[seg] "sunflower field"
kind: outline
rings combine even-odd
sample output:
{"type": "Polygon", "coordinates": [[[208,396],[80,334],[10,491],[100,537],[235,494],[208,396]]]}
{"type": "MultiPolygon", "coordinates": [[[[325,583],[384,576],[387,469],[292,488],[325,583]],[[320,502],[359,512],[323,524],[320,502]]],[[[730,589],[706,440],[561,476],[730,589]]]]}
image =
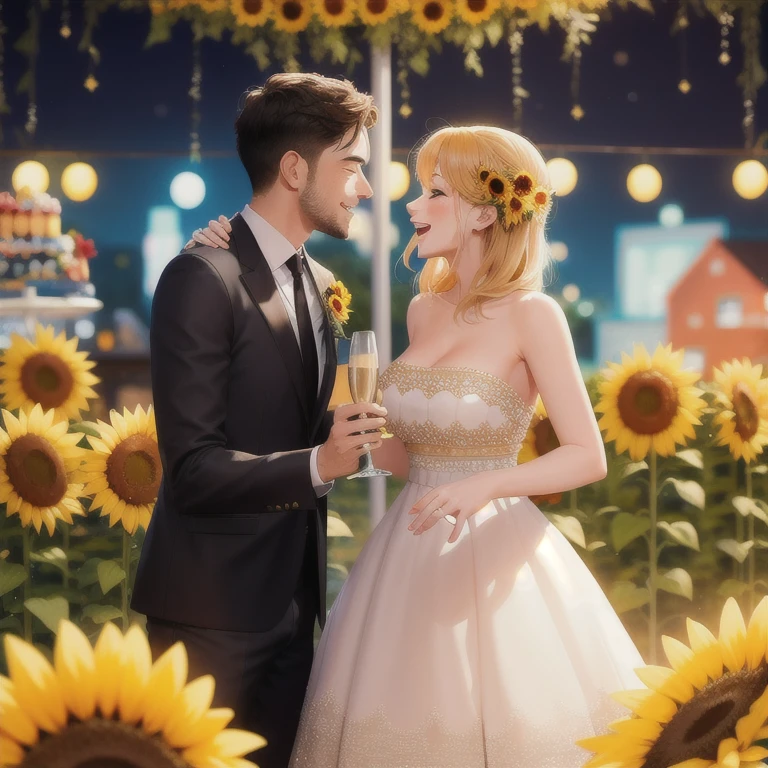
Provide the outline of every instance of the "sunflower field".
{"type": "MultiPolygon", "coordinates": [[[[599,483],[533,500],[584,557],[650,665],[637,673],[648,689],[620,694],[630,714],[608,735],[584,739],[582,747],[595,753],[588,767],[641,768],[678,764],[683,768],[742,767],[761,764],[768,717],[768,574],[759,552],[768,548],[768,381],[762,367],[746,359],[723,362],[709,383],[682,367],[683,351],[660,345],[653,353],[639,346],[586,382],[606,447],[609,474],[599,483]],[[671,668],[656,664],[662,648],[671,668]],[[720,622],[719,638],[706,628],[720,622]]],[[[134,737],[136,728],[163,736],[161,744],[190,765],[244,766],[239,756],[259,746],[258,736],[225,729],[232,711],[210,709],[213,681],[186,683],[186,655],[178,645],[152,664],[140,616],[129,611],[130,589],[143,538],[153,512],[162,474],[152,407],[110,412],[109,421],[87,421],[89,402],[97,398],[95,364],[77,348],[78,340],[39,325],[32,341],[15,335],[0,364],[0,601],[0,632],[6,634],[0,681],[0,750],[18,763],[43,730],[52,732],[73,716],[86,723],[98,709],[102,739],[116,743],[134,737]],[[135,697],[152,687],[156,708],[138,711],[135,697]],[[130,676],[131,684],[115,682],[115,675],[130,676]],[[107,669],[119,655],[119,673],[107,669]]],[[[368,534],[367,485],[341,480],[332,493],[330,519],[329,597],[332,601],[368,534]]],[[[543,403],[539,401],[518,460],[531,461],[560,445],[543,403]]],[[[389,482],[388,501],[400,491],[401,481],[389,482]]]]}

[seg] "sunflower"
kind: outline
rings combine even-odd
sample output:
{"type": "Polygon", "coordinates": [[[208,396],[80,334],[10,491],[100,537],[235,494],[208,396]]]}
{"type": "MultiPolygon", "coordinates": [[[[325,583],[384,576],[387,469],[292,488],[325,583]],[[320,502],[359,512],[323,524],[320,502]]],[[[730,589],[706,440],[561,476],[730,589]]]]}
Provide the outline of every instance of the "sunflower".
{"type": "Polygon", "coordinates": [[[746,463],[752,463],[768,444],[768,379],[761,379],[763,368],[760,364],[754,366],[745,357],[741,362],[735,359],[730,363],[723,363],[722,369],[714,369],[714,378],[719,390],[715,398],[721,409],[714,419],[719,428],[718,445],[727,445],[735,460],[743,457],[746,463]]]}
{"type": "Polygon", "coordinates": [[[504,226],[507,230],[511,227],[520,224],[527,215],[528,211],[521,200],[514,196],[510,196],[503,209],[504,219],[504,226]]]}
{"type": "Polygon", "coordinates": [[[88,359],[87,352],[77,352],[77,337],[68,340],[63,332],[54,338],[54,327],[42,327],[39,323],[36,327],[35,341],[31,342],[15,333],[11,335],[11,345],[5,350],[2,361],[0,392],[6,407],[11,410],[22,409],[29,411],[38,402],[44,410],[55,409],[55,421],[80,418],[81,410],[88,410],[88,399],[98,397],[91,387],[100,380],[89,371],[96,365],[88,359]]]}
{"type": "Polygon", "coordinates": [[[230,708],[210,709],[216,683],[209,674],[187,684],[188,660],[183,643],[176,643],[153,663],[145,632],[135,625],[123,636],[112,623],[105,624],[94,648],[81,630],[65,619],[59,624],[52,665],[38,649],[9,633],[4,638],[9,677],[0,676],[0,711],[2,715],[0,750],[3,765],[43,766],[128,765],[138,768],[255,768],[254,764],[239,757],[265,745],[265,739],[250,732],[225,728],[235,714],[230,708]]]}
{"type": "Polygon", "coordinates": [[[404,11],[406,8],[401,0],[359,0],[357,10],[358,15],[362,23],[369,26],[374,26],[386,23],[400,13],[404,11]]]}
{"type": "Polygon", "coordinates": [[[297,33],[306,29],[312,14],[309,4],[307,0],[276,0],[275,5],[275,27],[282,31],[292,33],[297,33]]]}
{"type": "Polygon", "coordinates": [[[68,433],[68,421],[55,421],[54,410],[44,412],[38,403],[29,413],[21,411],[18,418],[6,410],[1,411],[5,428],[0,430],[0,503],[5,503],[7,516],[19,514],[22,526],[26,528],[31,523],[39,534],[44,523],[49,534],[53,535],[57,518],[72,524],[72,515],[85,515],[79,497],[84,494],[82,485],[76,482],[78,470],[85,452],[76,445],[83,436],[78,433],[68,433]]]}
{"type": "Polygon", "coordinates": [[[659,344],[652,358],[643,345],[635,345],[633,357],[622,352],[622,364],[608,363],[609,368],[603,371],[605,378],[599,386],[601,398],[594,410],[603,414],[599,421],[600,428],[604,430],[608,441],[615,440],[618,453],[628,450],[632,460],[637,461],[644,458],[652,448],[661,456],[674,455],[676,443],[685,444],[686,439],[695,437],[694,425],[701,423],[698,417],[705,404],[698,389],[692,385],[700,378],[697,373],[682,370],[683,349],[672,353],[672,347],[659,344]]]}
{"type": "Polygon", "coordinates": [[[412,4],[411,10],[413,20],[415,25],[424,32],[430,34],[437,34],[443,31],[450,24],[453,14],[453,7],[449,0],[415,0],[412,4]]]}
{"type": "Polygon", "coordinates": [[[543,187],[537,187],[532,191],[531,199],[535,215],[546,218],[551,208],[553,192],[543,187]]]}
{"type": "MultiPolygon", "coordinates": [[[[525,438],[518,455],[518,463],[523,464],[548,453],[561,445],[549,418],[542,400],[538,397],[536,403],[534,413],[525,438]]],[[[562,493],[555,493],[529,497],[533,503],[546,502],[554,504],[559,503],[562,498],[562,493]]]]}
{"type": "Polygon", "coordinates": [[[630,709],[634,715],[609,724],[613,733],[580,740],[577,744],[597,754],[585,764],[586,768],[757,768],[768,754],[768,750],[754,743],[768,737],[768,665],[765,660],[768,637],[768,600],[766,596],[757,607],[746,626],[736,600],[729,598],[722,612],[718,639],[706,627],[688,618],[687,625],[690,647],[666,635],[662,640],[671,667],[649,666],[635,670],[647,689],[614,693],[613,698],[630,709]]]}
{"type": "Polygon", "coordinates": [[[263,26],[270,17],[272,4],[270,0],[230,0],[230,9],[238,24],[253,27],[263,26]]]}
{"type": "Polygon", "coordinates": [[[132,535],[141,525],[146,531],[158,493],[162,474],[154,415],[151,405],[146,413],[139,405],[133,414],[125,408],[122,415],[113,409],[110,413],[110,424],[98,420],[100,439],[88,436],[93,452],[82,468],[83,476],[86,482],[85,495],[93,495],[92,509],[101,508],[101,516],[109,516],[110,528],[120,521],[127,532],[132,535]]]}
{"type": "Polygon", "coordinates": [[[501,0],[457,0],[456,11],[457,15],[465,22],[469,24],[476,25],[488,21],[501,6],[501,0]]]}
{"type": "Polygon", "coordinates": [[[313,0],[313,7],[315,14],[323,25],[327,27],[342,27],[350,25],[354,22],[355,14],[355,2],[352,0],[313,0]]]}

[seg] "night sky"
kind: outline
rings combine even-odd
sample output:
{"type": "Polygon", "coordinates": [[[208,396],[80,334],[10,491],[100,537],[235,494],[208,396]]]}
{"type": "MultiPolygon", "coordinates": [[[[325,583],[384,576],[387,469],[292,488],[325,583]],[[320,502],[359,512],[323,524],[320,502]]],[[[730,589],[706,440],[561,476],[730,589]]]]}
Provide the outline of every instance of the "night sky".
{"type": "MultiPolygon", "coordinates": [[[[23,134],[27,97],[14,92],[27,61],[11,46],[26,27],[26,0],[4,0],[6,83],[12,114],[1,117],[5,136],[0,157],[2,189],[9,189],[13,166],[42,149],[72,151],[72,156],[45,159],[52,176],[51,193],[61,197],[58,176],[65,165],[78,158],[92,163],[100,175],[100,188],[89,202],[77,204],[64,200],[63,225],[78,227],[102,249],[130,248],[138,254],[150,206],[171,204],[167,185],[177,172],[194,169],[206,180],[207,197],[199,208],[181,213],[185,235],[218,213],[232,214],[244,205],[251,193],[234,151],[233,123],[240,94],[275,70],[260,73],[254,61],[227,42],[203,41],[203,84],[201,137],[203,149],[231,153],[190,165],[188,154],[191,101],[187,95],[192,69],[191,33],[184,24],[177,25],[171,41],[145,50],[149,13],[111,10],[102,17],[94,38],[102,58],[96,74],[101,86],[92,94],[83,88],[89,57],[76,49],[82,26],[82,3],[71,1],[73,36],[67,41],[58,34],[61,5],[55,1],[43,17],[37,79],[39,125],[32,142],[23,134]],[[137,151],[164,153],[169,155],[138,160],[126,156],[137,151]],[[89,152],[108,152],[110,157],[88,156],[89,152]],[[25,157],[7,151],[26,149],[25,157]]],[[[655,17],[630,7],[599,27],[591,46],[584,48],[580,99],[586,115],[578,124],[570,116],[570,65],[560,62],[563,34],[558,28],[545,34],[534,28],[525,34],[523,84],[532,94],[525,104],[522,133],[544,147],[545,157],[560,155],[557,144],[732,148],[743,148],[742,96],[735,79],[742,65],[737,25],[731,33],[733,60],[726,68],[718,63],[720,29],[713,17],[696,18],[687,32],[687,74],[693,88],[687,96],[678,91],[682,63],[680,38],[669,35],[676,3],[657,1],[655,17]],[[618,67],[613,58],[619,50],[628,53],[628,64],[618,67]]],[[[683,207],[687,220],[722,216],[730,222],[731,237],[768,239],[768,195],[752,202],[739,199],[730,182],[738,157],[708,157],[597,155],[571,152],[564,154],[577,164],[581,177],[575,192],[559,201],[551,226],[551,239],[567,243],[570,257],[559,266],[556,287],[572,281],[580,285],[583,295],[609,310],[613,291],[613,247],[616,227],[630,223],[654,223],[661,205],[674,201],[683,207]],[[626,192],[625,175],[634,164],[651,161],[660,169],[665,181],[661,197],[646,206],[634,202],[626,192]]],[[[413,114],[407,120],[395,115],[393,129],[394,159],[406,159],[407,150],[427,132],[444,124],[490,123],[511,128],[511,58],[507,46],[483,50],[484,79],[464,72],[461,53],[450,47],[432,58],[428,77],[411,76],[413,114]]],[[[416,194],[413,186],[403,201],[393,205],[393,218],[401,228],[403,245],[409,234],[404,203],[416,194]]],[[[757,133],[768,130],[768,94],[764,86],[757,104],[757,133]]],[[[359,88],[369,90],[370,75],[367,61],[351,75],[359,88]]],[[[343,69],[315,63],[305,56],[303,68],[327,74],[344,74],[343,69]]],[[[763,35],[763,60],[768,59],[768,43],[763,35]]],[[[322,259],[322,247],[313,250],[322,259]]]]}

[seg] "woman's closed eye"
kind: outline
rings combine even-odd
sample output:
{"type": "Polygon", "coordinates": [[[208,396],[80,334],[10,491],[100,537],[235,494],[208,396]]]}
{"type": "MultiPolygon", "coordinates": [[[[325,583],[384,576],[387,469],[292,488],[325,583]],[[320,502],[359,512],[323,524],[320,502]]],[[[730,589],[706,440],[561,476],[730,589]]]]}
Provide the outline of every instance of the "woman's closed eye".
{"type": "Polygon", "coordinates": [[[436,189],[429,190],[431,191],[430,198],[433,198],[440,195],[445,196],[445,193],[440,190],[436,189]]]}

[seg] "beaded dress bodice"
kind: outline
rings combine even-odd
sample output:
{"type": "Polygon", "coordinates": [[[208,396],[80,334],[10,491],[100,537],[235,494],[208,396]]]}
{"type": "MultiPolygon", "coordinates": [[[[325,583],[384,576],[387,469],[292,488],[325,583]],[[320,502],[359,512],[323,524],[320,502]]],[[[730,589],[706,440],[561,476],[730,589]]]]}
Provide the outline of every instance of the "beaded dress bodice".
{"type": "Polygon", "coordinates": [[[514,466],[534,411],[509,384],[493,374],[467,367],[441,367],[429,368],[395,360],[381,375],[380,382],[389,430],[402,440],[408,452],[411,468],[440,472],[469,473],[514,466]]]}

